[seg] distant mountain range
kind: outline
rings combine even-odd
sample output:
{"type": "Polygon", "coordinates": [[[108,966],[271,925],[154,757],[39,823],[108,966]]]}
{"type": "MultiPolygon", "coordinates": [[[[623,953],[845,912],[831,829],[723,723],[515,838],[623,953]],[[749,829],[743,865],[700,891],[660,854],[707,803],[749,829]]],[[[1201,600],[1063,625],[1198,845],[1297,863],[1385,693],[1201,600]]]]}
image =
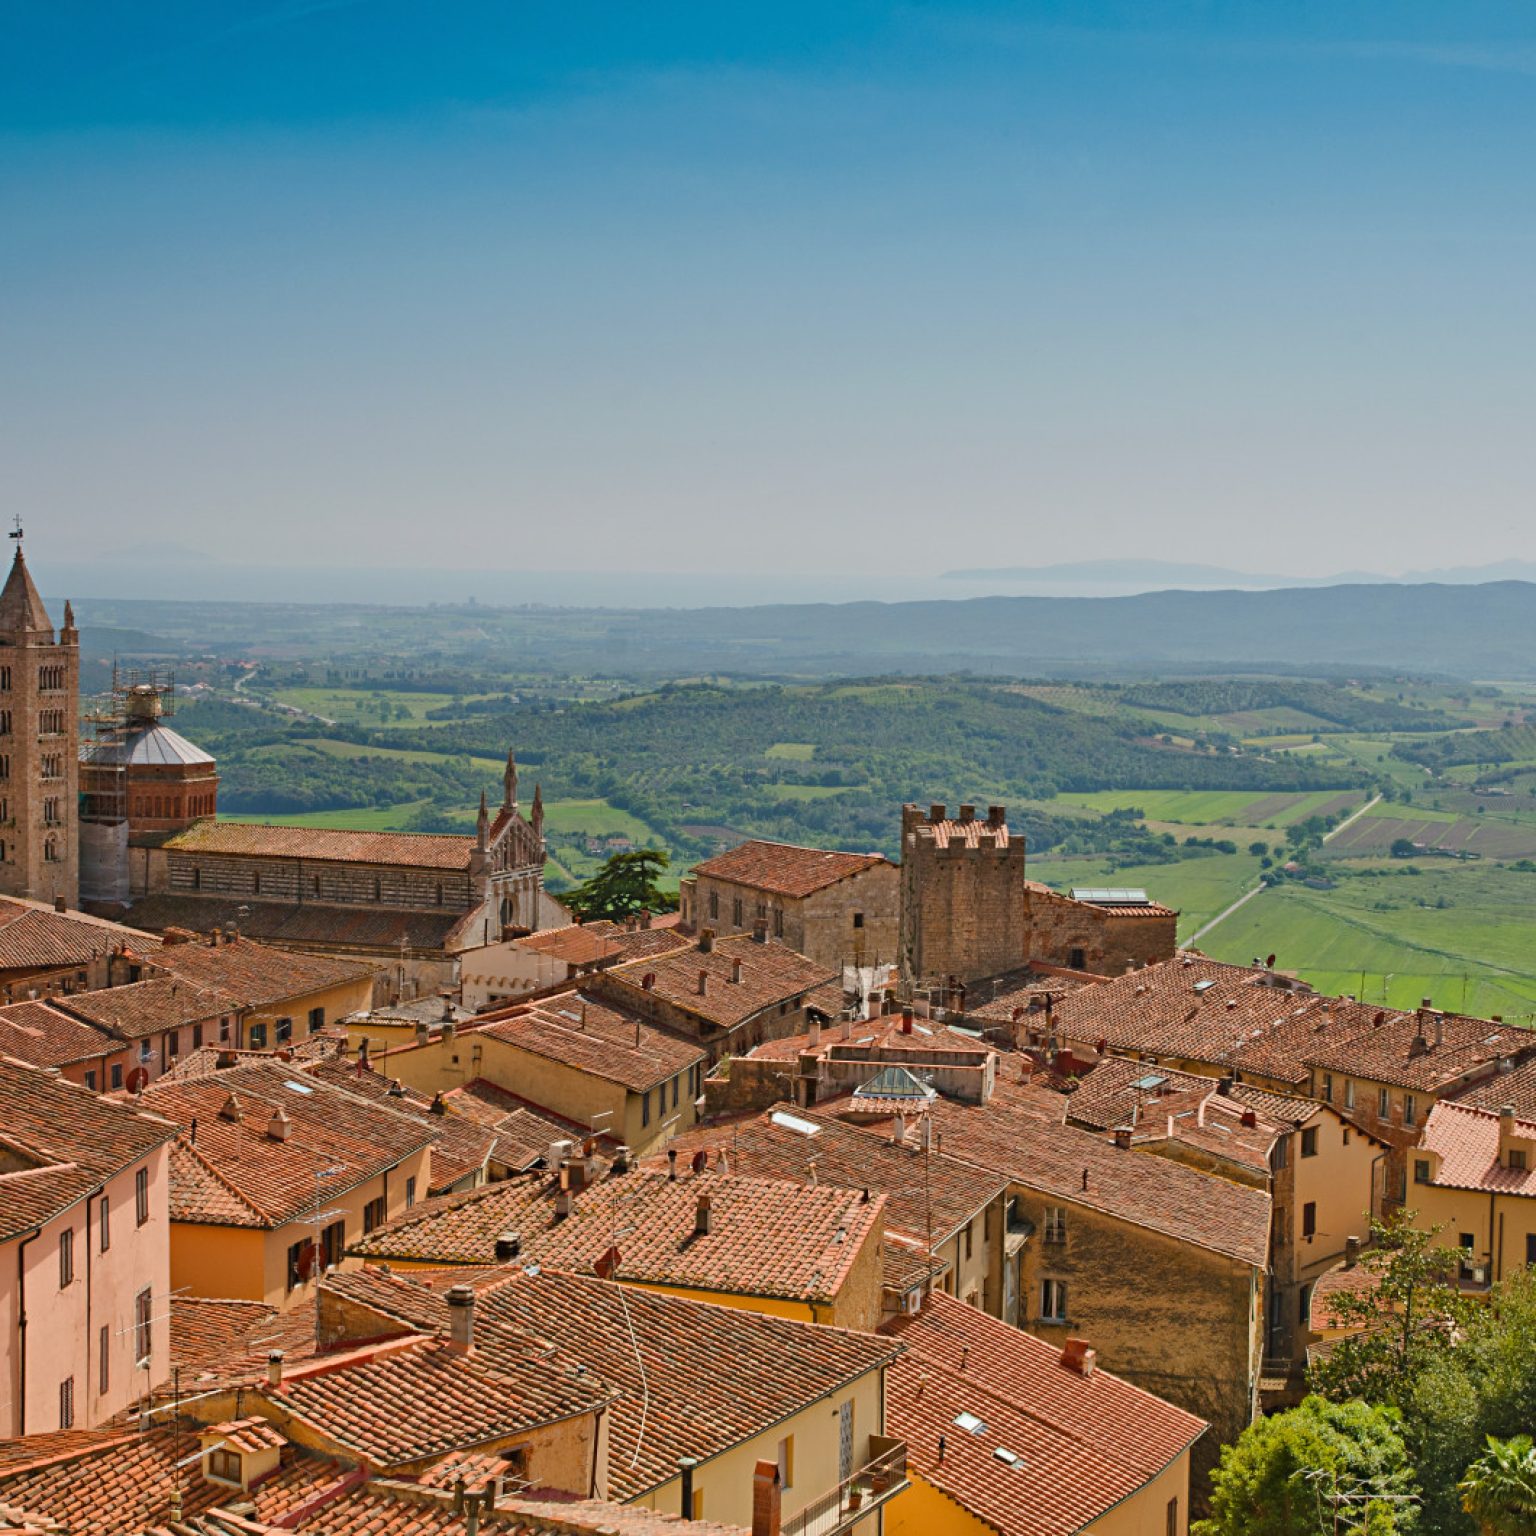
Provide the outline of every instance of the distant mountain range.
{"type": "Polygon", "coordinates": [[[1351,571],[1316,577],[1245,571],[1214,565],[1146,559],[1108,559],[1023,567],[964,568],[943,573],[944,580],[986,587],[990,591],[1034,591],[1054,595],[1092,596],[1131,595],[1169,590],[1257,590],[1387,584],[1412,585],[1432,583],[1466,585],[1506,580],[1536,582],[1536,562],[1509,559],[1485,565],[1410,571],[1397,576],[1365,571],[1351,571]]]}

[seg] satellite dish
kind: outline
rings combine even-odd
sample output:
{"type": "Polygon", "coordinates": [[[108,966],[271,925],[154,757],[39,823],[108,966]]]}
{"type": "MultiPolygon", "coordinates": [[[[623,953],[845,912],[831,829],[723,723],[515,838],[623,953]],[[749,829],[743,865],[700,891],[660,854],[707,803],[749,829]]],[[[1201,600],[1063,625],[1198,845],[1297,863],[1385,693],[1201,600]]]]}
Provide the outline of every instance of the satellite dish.
{"type": "Polygon", "coordinates": [[[1276,954],[1272,953],[1267,957],[1265,964],[1267,969],[1273,969],[1276,962],[1276,954]]]}
{"type": "Polygon", "coordinates": [[[149,1083],[150,1075],[149,1070],[141,1065],[132,1069],[128,1074],[126,1080],[126,1087],[129,1092],[137,1094],[142,1092],[149,1083]]]}

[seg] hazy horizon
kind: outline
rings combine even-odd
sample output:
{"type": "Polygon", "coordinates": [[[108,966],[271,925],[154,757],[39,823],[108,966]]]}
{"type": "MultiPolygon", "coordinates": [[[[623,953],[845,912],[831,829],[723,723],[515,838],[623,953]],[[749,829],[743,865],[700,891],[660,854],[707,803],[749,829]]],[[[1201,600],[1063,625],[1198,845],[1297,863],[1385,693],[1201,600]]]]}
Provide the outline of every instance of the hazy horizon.
{"type": "Polygon", "coordinates": [[[1536,442],[1529,430],[1533,208],[1523,189],[1536,135],[1536,17],[1505,5],[1343,4],[1285,12],[1255,4],[617,6],[354,0],[29,8],[12,17],[0,74],[0,429],[9,495],[41,580],[166,545],[260,568],[482,574],[480,601],[540,601],[540,573],[753,583],[905,595],[945,571],[1125,556],[1317,577],[1536,560],[1536,442]]]}

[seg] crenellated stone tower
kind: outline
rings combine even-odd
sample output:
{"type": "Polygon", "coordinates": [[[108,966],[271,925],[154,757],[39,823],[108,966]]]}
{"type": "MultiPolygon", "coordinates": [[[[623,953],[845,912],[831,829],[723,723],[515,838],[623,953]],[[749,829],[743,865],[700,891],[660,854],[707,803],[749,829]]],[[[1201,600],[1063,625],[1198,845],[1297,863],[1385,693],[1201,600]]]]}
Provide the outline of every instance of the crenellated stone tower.
{"type": "Polygon", "coordinates": [[[71,606],[67,602],[57,636],[28,570],[19,539],[12,566],[0,598],[0,894],[53,902],[61,897],[70,908],[78,904],[78,853],[77,822],[79,735],[79,643],[71,606]]]}

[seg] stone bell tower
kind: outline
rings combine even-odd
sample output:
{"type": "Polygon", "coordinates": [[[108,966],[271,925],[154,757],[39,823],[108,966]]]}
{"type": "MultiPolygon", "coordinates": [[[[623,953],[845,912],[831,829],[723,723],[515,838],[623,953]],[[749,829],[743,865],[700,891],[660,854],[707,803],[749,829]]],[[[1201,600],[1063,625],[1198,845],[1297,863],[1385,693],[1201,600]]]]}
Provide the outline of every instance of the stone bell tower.
{"type": "Polygon", "coordinates": [[[53,902],[61,897],[70,908],[78,904],[79,644],[71,606],[67,603],[57,637],[25,561],[18,526],[13,564],[0,597],[0,894],[53,902]]]}

